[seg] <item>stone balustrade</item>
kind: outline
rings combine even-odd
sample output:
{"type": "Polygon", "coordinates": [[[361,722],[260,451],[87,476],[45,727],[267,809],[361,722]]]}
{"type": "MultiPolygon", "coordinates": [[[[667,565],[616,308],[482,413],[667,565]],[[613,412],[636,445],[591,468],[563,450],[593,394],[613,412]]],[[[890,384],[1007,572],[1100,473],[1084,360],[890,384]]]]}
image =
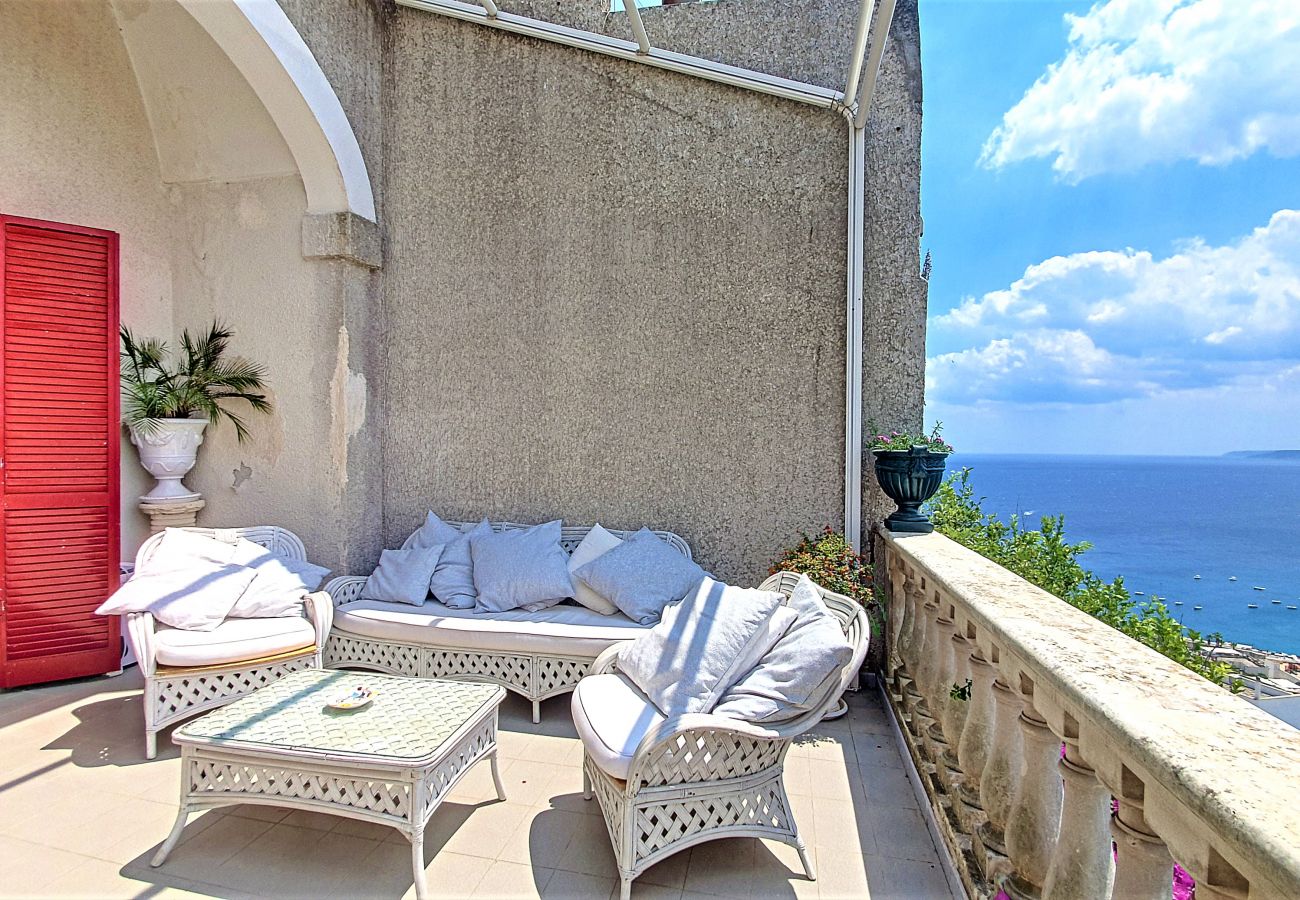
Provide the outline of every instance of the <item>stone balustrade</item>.
{"type": "Polygon", "coordinates": [[[942,535],[881,534],[876,535],[876,559],[889,593],[887,685],[889,697],[945,838],[970,896],[993,896],[1000,888],[1013,898],[1157,900],[1170,897],[1174,859],[1196,879],[1196,900],[1300,898],[1300,732],[942,535]]]}

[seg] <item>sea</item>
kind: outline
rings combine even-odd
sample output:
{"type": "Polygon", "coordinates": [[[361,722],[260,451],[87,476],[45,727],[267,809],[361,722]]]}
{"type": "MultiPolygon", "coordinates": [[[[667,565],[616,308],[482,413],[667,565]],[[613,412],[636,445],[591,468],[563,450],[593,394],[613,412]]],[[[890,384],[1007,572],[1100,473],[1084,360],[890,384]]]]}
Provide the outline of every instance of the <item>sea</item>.
{"type": "Polygon", "coordinates": [[[1005,520],[1015,513],[1036,529],[1042,516],[1064,514],[1067,539],[1092,544],[1079,563],[1107,580],[1122,575],[1129,592],[1142,592],[1139,601],[1159,595],[1177,618],[1203,635],[1219,632],[1227,639],[1264,649],[1300,654],[1300,607],[1300,584],[1300,459],[1209,457],[987,455],[957,453],[948,459],[948,471],[969,467],[975,495],[983,498],[983,508],[1005,520]]]}

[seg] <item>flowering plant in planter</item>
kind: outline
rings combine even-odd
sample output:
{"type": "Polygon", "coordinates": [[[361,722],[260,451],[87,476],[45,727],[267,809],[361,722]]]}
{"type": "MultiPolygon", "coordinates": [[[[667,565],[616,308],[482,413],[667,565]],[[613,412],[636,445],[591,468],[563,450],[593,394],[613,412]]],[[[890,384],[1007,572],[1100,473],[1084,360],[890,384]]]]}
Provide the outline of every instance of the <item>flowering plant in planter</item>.
{"type": "Polygon", "coordinates": [[[885,519],[885,525],[890,531],[908,533],[931,533],[934,526],[920,510],[921,505],[937,491],[941,483],[947,457],[954,448],[941,437],[942,423],[937,422],[929,434],[922,433],[918,435],[897,431],[885,432],[872,426],[867,448],[874,454],[876,480],[886,495],[896,503],[898,509],[885,519]]]}
{"type": "Polygon", "coordinates": [[[892,431],[888,433],[878,432],[873,423],[867,426],[870,433],[867,449],[871,450],[908,451],[917,446],[923,446],[931,452],[949,454],[955,449],[941,437],[942,423],[937,421],[929,434],[914,435],[906,432],[892,431]]]}

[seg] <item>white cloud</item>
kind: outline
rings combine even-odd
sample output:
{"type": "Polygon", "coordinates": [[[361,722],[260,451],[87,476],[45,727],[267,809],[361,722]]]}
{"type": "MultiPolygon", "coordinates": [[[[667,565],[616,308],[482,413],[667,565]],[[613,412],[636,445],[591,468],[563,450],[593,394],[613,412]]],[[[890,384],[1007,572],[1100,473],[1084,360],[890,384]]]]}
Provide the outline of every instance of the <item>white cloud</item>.
{"type": "Polygon", "coordinates": [[[1096,4],[1083,16],[1066,15],[1070,45],[1065,57],[1050,67],[1007,114],[983,147],[982,163],[995,168],[1025,159],[1051,157],[1054,170],[1071,182],[1108,171],[1131,171],[1150,163],[1192,159],[1207,165],[1221,165],[1262,150],[1280,158],[1300,154],[1300,1],[1282,0],[1111,0],[1096,4]]]}
{"type": "Polygon", "coordinates": [[[961,348],[932,356],[927,367],[928,392],[941,402],[1103,403],[1117,399],[1236,383],[1242,378],[1263,378],[1300,362],[1300,211],[1282,210],[1246,237],[1218,247],[1191,240],[1162,260],[1146,250],[1095,251],[1052,258],[1031,267],[1008,288],[965,300],[957,308],[932,320],[932,340],[940,346],[961,348]]]}

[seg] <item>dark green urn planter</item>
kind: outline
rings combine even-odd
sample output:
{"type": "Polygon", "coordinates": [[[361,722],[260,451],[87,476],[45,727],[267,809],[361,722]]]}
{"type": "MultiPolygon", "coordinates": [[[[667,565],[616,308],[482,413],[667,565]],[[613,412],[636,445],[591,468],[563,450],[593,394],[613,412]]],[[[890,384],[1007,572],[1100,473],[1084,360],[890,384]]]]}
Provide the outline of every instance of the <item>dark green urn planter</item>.
{"type": "Polygon", "coordinates": [[[885,526],[889,531],[905,533],[931,533],[935,527],[920,510],[921,505],[935,494],[941,484],[948,454],[932,451],[921,444],[906,450],[873,450],[877,481],[886,495],[897,504],[897,510],[885,519],[885,526]]]}

